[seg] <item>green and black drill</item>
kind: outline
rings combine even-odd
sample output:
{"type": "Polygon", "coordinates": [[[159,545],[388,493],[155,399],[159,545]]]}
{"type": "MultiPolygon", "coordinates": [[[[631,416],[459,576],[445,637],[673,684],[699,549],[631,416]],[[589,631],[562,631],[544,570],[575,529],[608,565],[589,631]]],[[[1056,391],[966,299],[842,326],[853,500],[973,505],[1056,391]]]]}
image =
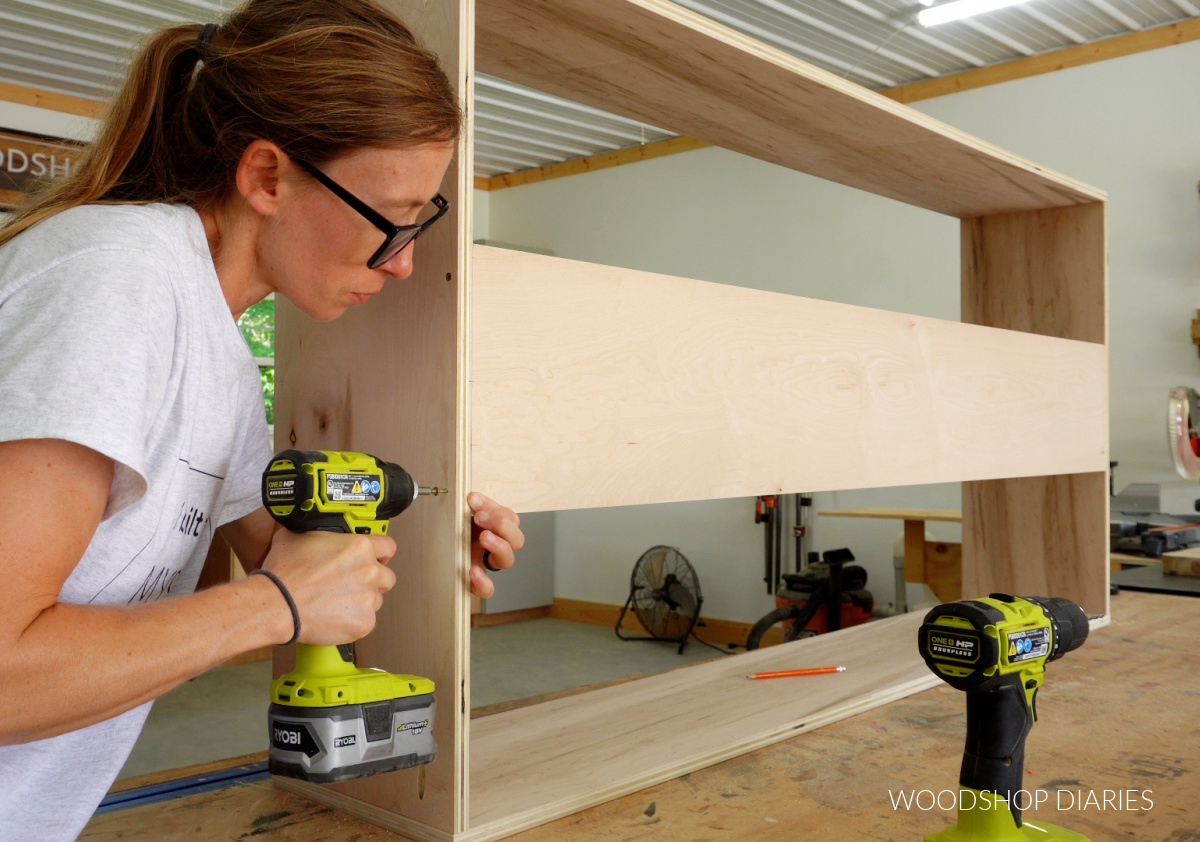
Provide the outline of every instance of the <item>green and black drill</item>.
{"type": "MultiPolygon", "coordinates": [[[[297,644],[295,668],[271,683],[269,772],[319,783],[335,782],[430,763],[437,757],[432,729],[435,706],[433,682],[427,678],[356,667],[352,645],[316,646],[297,644]]],[[[263,474],[262,497],[265,506],[278,522],[293,532],[324,531],[358,534],[386,534],[389,520],[403,512],[420,495],[445,493],[443,489],[417,487],[404,468],[361,453],[288,449],[276,455],[263,474]]]]}
{"type": "Polygon", "coordinates": [[[1018,795],[1024,790],[1023,767],[1025,740],[1036,719],[1036,695],[1044,680],[1044,665],[1081,646],[1089,634],[1088,618],[1079,606],[1064,598],[1020,597],[995,592],[988,597],[942,604],[929,611],[919,631],[919,650],[931,670],[953,687],[967,693],[967,737],[961,768],[957,823],[946,830],[926,837],[926,842],[1018,842],[1032,838],[1048,842],[1089,842],[1078,833],[1040,822],[1035,826],[1023,822],[1018,795]]]}

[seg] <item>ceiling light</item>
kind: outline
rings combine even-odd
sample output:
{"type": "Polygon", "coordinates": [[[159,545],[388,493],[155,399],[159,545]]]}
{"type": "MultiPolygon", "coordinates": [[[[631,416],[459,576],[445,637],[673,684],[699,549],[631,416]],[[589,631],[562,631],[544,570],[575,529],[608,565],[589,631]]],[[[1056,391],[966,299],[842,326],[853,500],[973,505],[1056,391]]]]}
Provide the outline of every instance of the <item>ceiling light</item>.
{"type": "Polygon", "coordinates": [[[932,26],[986,12],[992,11],[1021,3],[1028,0],[955,0],[922,10],[918,14],[918,22],[924,26],[932,26]]]}

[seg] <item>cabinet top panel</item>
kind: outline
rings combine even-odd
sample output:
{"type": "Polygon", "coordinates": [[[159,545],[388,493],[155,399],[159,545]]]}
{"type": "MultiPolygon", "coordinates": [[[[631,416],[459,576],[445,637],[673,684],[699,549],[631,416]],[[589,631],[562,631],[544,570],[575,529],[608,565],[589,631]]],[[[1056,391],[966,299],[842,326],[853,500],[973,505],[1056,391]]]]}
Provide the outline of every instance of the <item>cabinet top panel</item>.
{"type": "Polygon", "coordinates": [[[1103,201],[1105,193],[1033,163],[665,0],[476,0],[476,66],[478,70],[825,179],[960,218],[1103,201]]]}

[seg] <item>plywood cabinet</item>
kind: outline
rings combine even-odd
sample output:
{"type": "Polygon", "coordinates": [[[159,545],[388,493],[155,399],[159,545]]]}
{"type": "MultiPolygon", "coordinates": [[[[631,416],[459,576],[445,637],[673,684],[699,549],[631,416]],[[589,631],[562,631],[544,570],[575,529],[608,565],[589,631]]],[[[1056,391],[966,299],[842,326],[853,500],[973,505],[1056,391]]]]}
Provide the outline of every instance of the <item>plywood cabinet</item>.
{"type": "Polygon", "coordinates": [[[364,450],[402,463],[422,482],[452,489],[451,496],[420,500],[396,523],[398,585],[388,596],[376,631],[357,647],[364,663],[431,676],[437,684],[439,760],[426,767],[320,788],[291,783],[314,797],[423,840],[491,840],[936,684],[911,646],[915,617],[901,617],[470,722],[467,490],[478,489],[524,511],[963,480],[963,590],[967,595],[997,590],[1070,596],[1094,615],[1107,615],[1106,476],[1108,465],[1105,195],[661,0],[385,0],[440,56],[470,115],[475,68],[768,161],[962,219],[962,322],[949,322],[472,245],[472,134],[469,124],[443,188],[453,214],[420,241],[415,276],[333,323],[316,324],[281,304],[278,313],[276,431],[279,444],[364,450]],[[854,671],[796,694],[770,681],[744,685],[749,668],[785,667],[814,657],[847,660],[854,671]],[[810,424],[769,460],[750,444],[756,414],[784,416],[801,405],[810,424]],[[666,315],[673,328],[656,336],[644,327],[666,315]]]}

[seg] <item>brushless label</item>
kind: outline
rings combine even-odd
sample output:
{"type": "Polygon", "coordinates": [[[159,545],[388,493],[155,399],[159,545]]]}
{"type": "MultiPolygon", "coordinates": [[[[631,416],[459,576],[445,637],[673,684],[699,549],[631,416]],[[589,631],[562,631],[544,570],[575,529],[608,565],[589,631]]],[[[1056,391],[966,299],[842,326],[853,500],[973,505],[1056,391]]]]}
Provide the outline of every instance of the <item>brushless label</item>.
{"type": "Polygon", "coordinates": [[[270,475],[266,481],[267,503],[290,503],[294,502],[297,478],[293,475],[270,475]]]}
{"type": "Polygon", "coordinates": [[[1040,658],[1048,655],[1050,642],[1050,630],[1047,626],[1026,630],[1006,633],[1006,643],[1008,662],[1013,663],[1040,658]]]}
{"type": "Polygon", "coordinates": [[[959,630],[926,629],[926,647],[932,657],[939,660],[955,661],[970,664],[976,663],[979,659],[980,640],[978,636],[972,633],[959,630]]]}
{"type": "Polygon", "coordinates": [[[327,500],[334,502],[376,502],[380,499],[381,483],[372,477],[360,474],[336,474],[326,473],[325,478],[325,495],[327,500]]]}

